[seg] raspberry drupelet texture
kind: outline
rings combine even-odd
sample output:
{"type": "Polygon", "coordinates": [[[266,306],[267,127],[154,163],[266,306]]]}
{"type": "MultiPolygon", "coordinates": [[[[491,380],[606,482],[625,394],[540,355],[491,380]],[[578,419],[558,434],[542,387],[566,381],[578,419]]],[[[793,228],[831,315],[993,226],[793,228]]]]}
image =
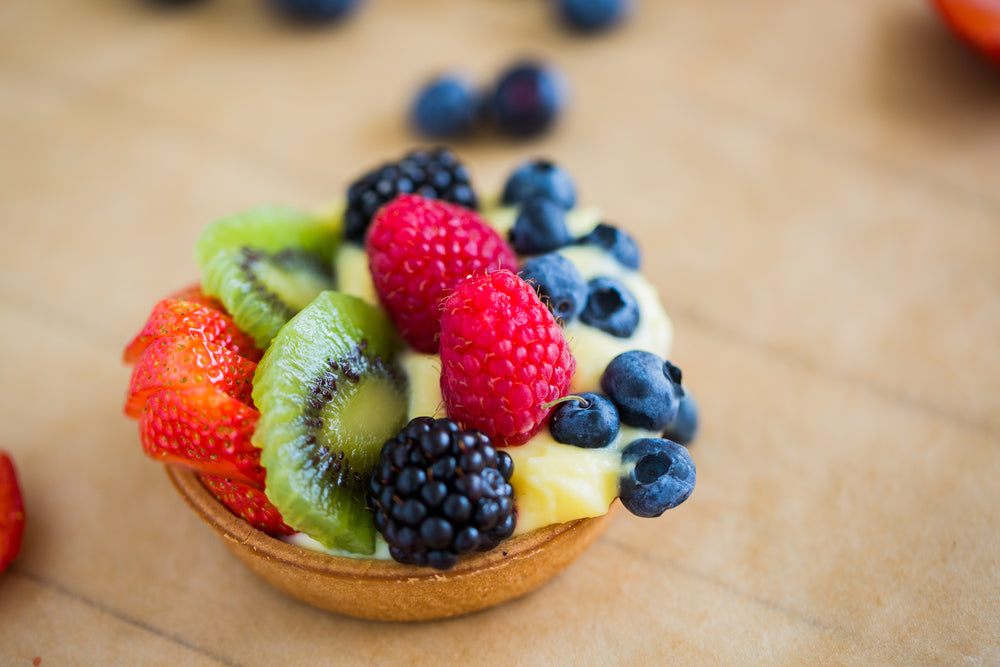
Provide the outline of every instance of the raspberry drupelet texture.
{"type": "Polygon", "coordinates": [[[509,482],[514,467],[508,453],[496,449],[485,434],[474,430],[462,430],[453,420],[416,417],[384,445],[369,482],[368,507],[374,514],[375,525],[389,545],[391,557],[402,563],[426,565],[442,570],[451,568],[462,554],[491,549],[513,533],[515,525],[513,490],[509,482]]]}
{"type": "Polygon", "coordinates": [[[522,445],[542,428],[552,410],[546,404],[568,393],[576,363],[559,325],[532,286],[510,271],[500,270],[489,274],[474,276],[462,282],[445,302],[441,322],[441,390],[449,416],[467,428],[475,428],[487,433],[497,445],[522,445]]]}
{"type": "Polygon", "coordinates": [[[374,285],[381,301],[401,336],[419,352],[437,352],[442,301],[460,281],[472,273],[500,269],[517,270],[517,257],[504,239],[474,212],[459,206],[414,195],[403,195],[380,209],[372,224],[365,244],[374,285]]]}

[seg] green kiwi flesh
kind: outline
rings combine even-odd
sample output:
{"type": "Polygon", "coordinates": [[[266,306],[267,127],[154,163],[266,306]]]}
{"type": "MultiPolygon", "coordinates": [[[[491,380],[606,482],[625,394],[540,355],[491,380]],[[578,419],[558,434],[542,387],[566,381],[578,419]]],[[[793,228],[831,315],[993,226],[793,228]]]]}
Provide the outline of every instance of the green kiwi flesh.
{"type": "Polygon", "coordinates": [[[288,206],[268,206],[253,209],[216,221],[206,228],[196,245],[196,260],[202,270],[204,291],[220,300],[242,330],[250,334],[261,349],[266,349],[281,327],[321,292],[333,288],[332,259],[342,232],[338,216],[320,217],[288,206]]]}
{"type": "Polygon", "coordinates": [[[356,297],[326,290],[282,327],[259,364],[254,380],[253,399],[261,414],[253,438],[266,471],[266,494],[288,524],[330,548],[371,555],[375,547],[375,529],[372,514],[366,508],[365,494],[371,469],[376,465],[382,445],[405,425],[408,406],[407,378],[395,359],[403,346],[386,314],[356,297]]]}

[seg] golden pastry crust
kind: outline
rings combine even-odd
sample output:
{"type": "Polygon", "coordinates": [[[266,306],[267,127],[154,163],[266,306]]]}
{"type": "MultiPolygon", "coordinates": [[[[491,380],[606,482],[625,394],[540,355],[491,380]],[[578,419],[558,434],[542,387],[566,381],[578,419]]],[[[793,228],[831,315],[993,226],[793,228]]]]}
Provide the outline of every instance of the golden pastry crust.
{"type": "Polygon", "coordinates": [[[455,616],[481,610],[528,593],[551,579],[580,555],[604,531],[610,515],[548,526],[508,540],[494,550],[462,558],[455,567],[446,571],[385,561],[337,557],[307,550],[268,536],[231,513],[204,488],[193,471],[167,466],[167,473],[178,491],[187,502],[218,534],[228,549],[249,569],[276,588],[306,603],[335,612],[360,618],[393,621],[427,620],[455,616]]]}

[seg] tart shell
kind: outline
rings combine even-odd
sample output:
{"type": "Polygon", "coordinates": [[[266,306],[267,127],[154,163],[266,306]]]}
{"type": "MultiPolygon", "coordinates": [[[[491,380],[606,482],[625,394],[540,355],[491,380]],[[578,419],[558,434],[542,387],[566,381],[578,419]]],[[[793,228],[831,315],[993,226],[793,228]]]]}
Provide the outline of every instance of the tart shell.
{"type": "Polygon", "coordinates": [[[548,526],[508,540],[493,550],[464,557],[451,570],[443,571],[385,561],[332,556],[297,547],[263,533],[230,512],[207,491],[193,471],[166,465],[167,473],[179,493],[204,521],[214,529],[230,552],[254,573],[276,588],[299,600],[320,608],[359,618],[392,621],[409,621],[439,619],[478,611],[526,594],[550,580],[586,550],[606,528],[611,514],[548,526]]]}

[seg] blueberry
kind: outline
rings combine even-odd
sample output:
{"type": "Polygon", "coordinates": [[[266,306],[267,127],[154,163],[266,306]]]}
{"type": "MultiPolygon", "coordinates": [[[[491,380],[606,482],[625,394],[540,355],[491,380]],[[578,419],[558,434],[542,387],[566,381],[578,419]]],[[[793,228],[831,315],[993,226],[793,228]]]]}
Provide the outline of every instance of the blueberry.
{"type": "Polygon", "coordinates": [[[291,19],[304,22],[324,22],[337,20],[350,13],[360,4],[360,0],[270,0],[271,5],[276,9],[291,19]]]}
{"type": "Polygon", "coordinates": [[[699,427],[699,411],[697,403],[689,391],[685,392],[680,401],[678,412],[665,429],[663,437],[685,446],[692,442],[696,437],[699,427]]]}
{"type": "Polygon", "coordinates": [[[520,277],[534,285],[540,296],[554,316],[566,323],[576,318],[584,308],[587,300],[587,284],[576,267],[571,261],[556,253],[549,253],[526,260],[519,271],[520,277]]]}
{"type": "Polygon", "coordinates": [[[586,304],[580,316],[582,322],[619,338],[628,338],[635,332],[640,320],[640,312],[638,304],[634,296],[628,288],[616,279],[608,277],[598,277],[588,281],[588,294],[586,304]]]}
{"type": "Polygon", "coordinates": [[[537,159],[521,164],[509,177],[503,189],[502,202],[506,205],[519,205],[536,198],[541,198],[553,200],[567,210],[572,209],[576,201],[576,190],[574,182],[566,170],[547,160],[537,159]]]}
{"type": "Polygon", "coordinates": [[[477,89],[465,78],[456,74],[445,74],[430,81],[419,90],[413,103],[410,114],[411,122],[418,132],[432,138],[456,138],[470,134],[474,126],[479,103],[477,89]]]}
{"type": "Polygon", "coordinates": [[[574,445],[585,448],[602,448],[611,443],[619,432],[619,422],[618,413],[612,402],[602,395],[591,392],[584,392],[558,405],[552,413],[549,420],[549,429],[552,436],[557,442],[574,445]]]}
{"type": "Polygon", "coordinates": [[[601,378],[602,391],[616,404],[621,421],[626,424],[647,430],[662,431],[677,413],[682,392],[681,385],[681,373],[679,369],[656,355],[647,351],[633,350],[618,355],[608,364],[601,378]]]}
{"type": "Polygon", "coordinates": [[[521,255],[534,255],[554,251],[571,243],[572,237],[565,222],[565,210],[553,200],[542,198],[533,198],[522,204],[510,233],[510,240],[514,250],[521,255]]]}
{"type": "Polygon", "coordinates": [[[578,243],[586,245],[595,245],[605,250],[620,264],[630,269],[638,270],[640,266],[641,255],[638,246],[632,237],[622,230],[605,223],[600,223],[589,233],[580,239],[578,243]]]}
{"type": "Polygon", "coordinates": [[[625,18],[631,9],[631,2],[627,0],[558,0],[556,4],[559,16],[566,24],[575,29],[586,32],[595,32],[605,30],[612,27],[625,18]]]}
{"type": "Polygon", "coordinates": [[[502,72],[494,88],[490,100],[489,109],[500,131],[513,137],[526,138],[537,136],[549,130],[565,107],[567,96],[567,85],[561,73],[549,66],[535,62],[526,61],[517,63],[502,72]]]}
{"type": "Polygon", "coordinates": [[[692,494],[696,481],[696,470],[693,461],[685,448],[669,440],[645,438],[633,441],[622,452],[622,461],[630,470],[619,479],[619,496],[623,505],[632,513],[641,517],[655,517],[685,501],[692,494]]]}

